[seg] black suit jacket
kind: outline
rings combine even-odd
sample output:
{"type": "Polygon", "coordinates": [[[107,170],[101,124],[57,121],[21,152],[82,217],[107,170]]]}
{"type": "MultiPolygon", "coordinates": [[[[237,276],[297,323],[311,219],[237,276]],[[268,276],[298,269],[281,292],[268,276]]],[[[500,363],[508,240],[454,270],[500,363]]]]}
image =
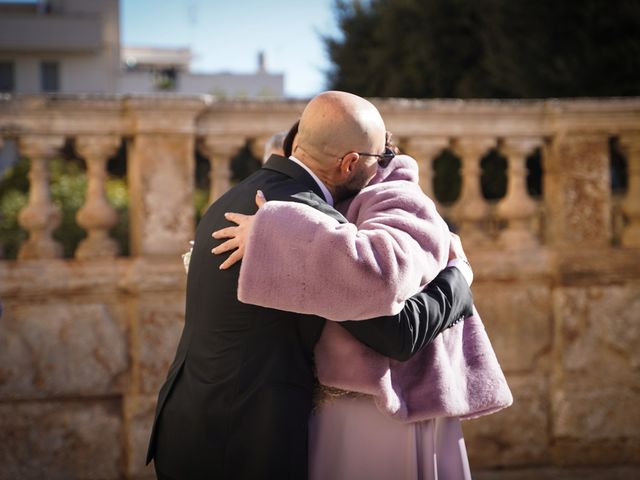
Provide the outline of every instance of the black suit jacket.
{"type": "MultiPolygon", "coordinates": [[[[222,216],[229,211],[250,214],[256,213],[255,193],[260,188],[269,200],[297,201],[311,205],[342,222],[347,220],[324,201],[318,185],[304,169],[286,158],[273,156],[263,168],[229,191],[209,208],[198,226],[188,275],[185,324],[174,361],[160,392],[147,461],[155,458],[157,470],[175,479],[236,479],[307,478],[307,426],[314,383],[312,352],[324,324],[324,319],[244,304],[237,300],[239,263],[227,270],[219,270],[220,258],[211,255],[211,249],[220,242],[211,237],[212,232],[230,224],[222,216]]],[[[425,292],[412,298],[399,315],[358,322],[346,322],[344,326],[365,343],[383,354],[400,359],[409,358],[446,326],[470,312],[472,301],[470,291],[457,269],[447,269],[425,292]]]]}

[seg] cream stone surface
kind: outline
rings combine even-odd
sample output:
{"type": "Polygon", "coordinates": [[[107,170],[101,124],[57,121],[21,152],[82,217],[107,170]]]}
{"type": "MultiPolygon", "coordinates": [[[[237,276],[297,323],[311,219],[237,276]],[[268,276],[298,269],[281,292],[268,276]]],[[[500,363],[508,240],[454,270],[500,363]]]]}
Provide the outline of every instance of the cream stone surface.
{"type": "Polygon", "coordinates": [[[121,467],[124,452],[122,438],[123,433],[120,402],[116,400],[88,401],[3,403],[0,406],[0,478],[9,480],[28,479],[67,480],[71,479],[94,480],[113,480],[121,478],[121,467]]]}
{"type": "Polygon", "coordinates": [[[546,378],[540,375],[508,375],[507,378],[514,397],[514,404],[507,409],[493,415],[463,422],[462,425],[470,461],[473,469],[500,466],[505,467],[519,465],[544,465],[550,461],[550,452],[548,446],[551,439],[551,433],[548,427],[551,413],[548,408],[548,388],[546,378]]]}
{"type": "Polygon", "coordinates": [[[473,472],[473,476],[474,480],[605,480],[628,480],[635,479],[640,477],[640,467],[625,466],[623,467],[576,468],[538,468],[532,467],[519,469],[497,470],[482,470],[473,472]]]}
{"type": "Polygon", "coordinates": [[[19,222],[22,227],[29,232],[29,238],[20,248],[19,259],[57,258],[62,256],[62,246],[52,238],[52,233],[59,225],[61,221],[61,213],[59,208],[53,204],[50,197],[49,174],[49,168],[48,161],[56,154],[63,144],[63,138],[59,136],[37,135],[20,137],[19,144],[19,149],[21,153],[28,157],[31,163],[29,174],[29,180],[30,188],[28,205],[20,211],[19,222]]]}
{"type": "Polygon", "coordinates": [[[150,479],[156,479],[153,463],[148,466],[145,465],[147,452],[148,442],[153,422],[156,406],[156,394],[152,395],[131,395],[127,397],[124,406],[124,412],[127,428],[126,448],[127,452],[126,470],[126,474],[135,480],[150,479]]]}
{"type": "Polygon", "coordinates": [[[554,305],[558,331],[558,357],[563,371],[580,373],[583,378],[587,377],[603,384],[618,381],[627,384],[635,378],[636,384],[640,385],[640,368],[640,314],[640,282],[629,282],[622,285],[611,285],[563,288],[554,291],[554,305]]]}
{"type": "Polygon", "coordinates": [[[548,285],[532,281],[528,282],[485,282],[480,279],[473,286],[474,299],[504,372],[530,372],[548,370],[549,366],[552,342],[551,292],[548,285]]]}
{"type": "Polygon", "coordinates": [[[105,184],[107,176],[106,166],[108,158],[115,153],[120,144],[120,138],[113,136],[83,136],[76,140],[75,148],[84,159],[87,166],[88,184],[86,202],[77,214],[77,223],[88,231],[88,237],[81,242],[75,253],[75,257],[81,259],[100,257],[114,258],[118,252],[118,247],[115,241],[109,237],[109,230],[117,224],[118,219],[116,211],[107,201],[105,190],[105,184]]]}
{"type": "Polygon", "coordinates": [[[564,135],[556,138],[550,148],[546,150],[547,154],[545,165],[549,170],[545,185],[545,199],[549,207],[555,210],[549,225],[552,232],[552,239],[559,244],[568,246],[577,244],[598,246],[610,244],[611,235],[610,206],[611,202],[610,179],[607,139],[606,135],[564,135]]]}
{"type": "Polygon", "coordinates": [[[138,329],[138,357],[140,365],[140,391],[149,394],[157,394],[166,377],[168,369],[174,358],[175,353],[184,325],[184,296],[180,294],[147,294],[137,307],[138,329]]]}
{"type": "Polygon", "coordinates": [[[56,302],[32,302],[25,303],[7,302],[0,323],[0,399],[8,400],[12,399],[60,397],[83,395],[105,395],[122,393],[126,389],[127,375],[129,366],[127,333],[125,328],[106,304],[76,304],[62,303],[59,298],[56,302]]]}
{"type": "MultiPolygon", "coordinates": [[[[180,256],[194,235],[194,172],[196,147],[211,162],[210,202],[230,188],[229,160],[246,142],[258,144],[275,132],[289,129],[305,107],[305,101],[224,101],[209,97],[146,96],[142,97],[6,96],[0,98],[0,140],[15,138],[30,163],[31,190],[19,222],[29,233],[18,260],[0,260],[0,301],[5,309],[0,321],[0,479],[153,479],[153,469],[143,465],[158,392],[174,354],[183,327],[186,278],[180,256]],[[71,259],[62,259],[52,233],[59,220],[59,211],[51,201],[47,162],[71,139],[87,165],[88,191],[76,222],[89,234],[71,259]],[[119,257],[107,232],[116,218],[104,195],[106,159],[125,139],[127,143],[127,169],[130,198],[130,257],[119,257]]],[[[640,99],[631,99],[499,101],[374,99],[396,141],[419,161],[421,185],[430,194],[433,180],[432,159],[442,148],[453,145],[462,160],[462,195],[452,206],[438,206],[461,231],[463,244],[474,270],[474,299],[515,397],[513,406],[496,414],[463,423],[475,479],[635,479],[640,469],[640,202],[640,99]],[[481,157],[496,145],[508,159],[508,193],[496,202],[484,200],[480,189],[481,157]],[[616,136],[627,158],[628,188],[617,197],[611,196],[608,142],[616,136]],[[543,198],[533,200],[525,189],[525,156],[538,146],[543,150],[543,198]]]]}
{"type": "Polygon", "coordinates": [[[130,215],[132,223],[135,227],[131,248],[134,254],[167,255],[178,255],[182,253],[189,240],[193,237],[194,225],[192,206],[194,161],[193,156],[193,138],[181,135],[162,136],[153,134],[137,136],[130,149],[129,173],[132,202],[130,215]]]}
{"type": "Polygon", "coordinates": [[[640,387],[640,359],[637,348],[640,340],[640,322],[638,312],[640,305],[640,283],[629,282],[622,285],[610,285],[563,288],[554,292],[554,307],[557,324],[553,385],[551,399],[554,413],[552,425],[554,437],[559,439],[556,456],[569,464],[576,462],[583,464],[640,461],[640,449],[635,449],[640,443],[640,403],[637,398],[640,387]],[[581,453],[580,445],[586,444],[592,446],[581,453]]]}
{"type": "Polygon", "coordinates": [[[538,204],[528,195],[526,183],[526,159],[542,142],[541,138],[521,137],[514,137],[500,142],[500,151],[506,156],[508,163],[508,182],[506,196],[497,204],[497,211],[500,217],[508,222],[507,228],[500,235],[500,244],[505,248],[525,250],[537,247],[539,242],[537,233],[532,227],[532,222],[539,208],[538,204]]]}
{"type": "Polygon", "coordinates": [[[634,133],[621,137],[620,141],[622,148],[627,155],[627,159],[629,182],[629,186],[622,205],[622,209],[625,215],[628,225],[624,232],[622,239],[623,245],[631,247],[640,247],[640,132],[634,132],[634,133]]]}
{"type": "MultiPolygon", "coordinates": [[[[637,466],[640,462],[638,458],[638,452],[640,452],[640,442],[635,438],[608,438],[595,441],[590,440],[559,438],[554,441],[552,452],[553,464],[567,468],[579,466],[589,466],[595,469],[619,465],[632,465],[637,466]]],[[[628,477],[632,480],[637,477],[628,477]]]]}
{"type": "MultiPolygon", "coordinates": [[[[440,138],[426,138],[414,137],[402,142],[401,148],[414,158],[415,158],[419,166],[419,179],[420,185],[425,194],[435,201],[437,200],[433,192],[433,179],[434,175],[433,166],[433,161],[443,150],[449,146],[450,141],[446,137],[440,138]]],[[[392,138],[394,142],[397,140],[392,138]]]]}
{"type": "Polygon", "coordinates": [[[556,413],[554,420],[554,434],[559,437],[568,437],[583,441],[635,437],[640,427],[640,402],[638,402],[637,386],[598,386],[586,385],[582,382],[575,380],[566,384],[564,389],[557,391],[553,397],[553,406],[556,413]]]}
{"type": "MultiPolygon", "coordinates": [[[[225,138],[206,136],[200,144],[200,148],[204,155],[208,157],[210,164],[210,187],[209,204],[211,204],[226,192],[231,187],[231,161],[234,155],[236,155],[245,142],[244,138],[237,136],[223,137],[225,138]]],[[[262,156],[257,156],[257,158],[262,158],[262,156]]]]}
{"type": "Polygon", "coordinates": [[[464,237],[467,242],[473,245],[481,245],[486,244],[488,240],[486,232],[482,227],[482,222],[489,216],[489,206],[482,198],[480,178],[481,178],[481,170],[480,166],[481,160],[496,144],[495,138],[487,137],[457,138],[452,145],[454,151],[461,157],[462,165],[462,184],[460,196],[453,209],[459,224],[459,234],[464,237]]]}

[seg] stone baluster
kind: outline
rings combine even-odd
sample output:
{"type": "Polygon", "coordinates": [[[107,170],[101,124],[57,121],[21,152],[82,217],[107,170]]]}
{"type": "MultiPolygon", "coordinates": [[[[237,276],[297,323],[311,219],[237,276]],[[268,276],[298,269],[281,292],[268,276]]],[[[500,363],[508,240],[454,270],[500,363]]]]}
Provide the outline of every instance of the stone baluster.
{"type": "Polygon", "coordinates": [[[156,98],[129,98],[126,103],[126,113],[131,122],[132,140],[128,142],[127,165],[130,202],[130,248],[132,256],[166,256],[177,259],[189,246],[188,242],[193,239],[194,221],[193,195],[195,162],[195,131],[196,119],[205,106],[200,99],[156,98]]]}
{"type": "Polygon", "coordinates": [[[627,220],[627,224],[622,233],[622,245],[629,247],[640,247],[640,134],[628,135],[620,137],[620,144],[627,158],[628,174],[628,187],[627,192],[622,203],[622,210],[627,220]]]}
{"type": "Polygon", "coordinates": [[[546,215],[547,237],[551,245],[563,248],[592,247],[597,248],[610,245],[612,236],[610,172],[608,138],[603,134],[571,134],[557,135],[544,152],[544,198],[546,215]]]}
{"type": "Polygon", "coordinates": [[[450,144],[447,138],[418,138],[410,138],[406,146],[408,154],[415,158],[419,166],[419,179],[420,185],[423,191],[427,196],[436,201],[433,188],[433,161],[441,152],[445,148],[450,144]]]}
{"type": "Polygon", "coordinates": [[[466,138],[454,140],[452,147],[455,153],[461,157],[462,163],[462,188],[460,197],[453,208],[454,218],[459,227],[458,231],[464,242],[469,243],[481,244],[486,243],[488,239],[482,221],[486,219],[489,213],[489,207],[482,194],[480,181],[481,173],[480,161],[490,148],[494,147],[496,142],[493,138],[466,138]]]}
{"type": "Polygon", "coordinates": [[[538,209],[536,202],[528,195],[526,180],[527,175],[526,158],[532,151],[542,143],[541,139],[530,137],[510,137],[500,144],[500,151],[507,157],[508,165],[508,182],[506,196],[498,203],[497,212],[499,216],[508,222],[508,227],[500,234],[500,242],[503,247],[517,249],[535,248],[539,243],[536,236],[532,230],[532,222],[538,209]]]}
{"type": "Polygon", "coordinates": [[[209,204],[211,204],[231,188],[231,176],[230,163],[232,158],[245,143],[245,139],[240,137],[219,137],[209,136],[204,138],[201,147],[204,155],[208,157],[210,164],[210,189],[209,204]]]}
{"type": "Polygon", "coordinates": [[[105,185],[107,174],[106,167],[107,159],[116,152],[120,143],[120,138],[112,136],[82,136],[76,142],[77,153],[86,161],[88,180],[87,193],[85,203],[76,215],[77,223],[88,232],[87,238],[82,241],[75,253],[76,258],[82,259],[102,257],[113,258],[118,254],[118,247],[116,242],[109,237],[109,230],[117,224],[118,218],[115,209],[108,203],[105,192],[105,185]]]}
{"type": "Polygon", "coordinates": [[[62,245],[52,238],[52,232],[59,226],[61,219],[60,209],[51,202],[49,183],[49,167],[48,162],[58,151],[62,146],[64,141],[62,137],[28,135],[19,139],[19,151],[30,160],[29,180],[30,186],[28,204],[20,213],[18,218],[20,225],[28,231],[29,237],[19,250],[18,259],[41,259],[62,257],[62,245]]]}

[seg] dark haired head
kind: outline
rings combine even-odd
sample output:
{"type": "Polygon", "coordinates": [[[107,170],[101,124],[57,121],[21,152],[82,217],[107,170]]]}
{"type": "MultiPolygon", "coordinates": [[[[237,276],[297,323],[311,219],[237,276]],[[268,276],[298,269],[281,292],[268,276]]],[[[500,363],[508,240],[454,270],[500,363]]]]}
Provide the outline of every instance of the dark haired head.
{"type": "Polygon", "coordinates": [[[300,120],[297,120],[293,125],[287,134],[283,142],[283,146],[284,156],[287,157],[291,156],[292,154],[293,143],[296,135],[297,135],[299,126],[300,120]]]}

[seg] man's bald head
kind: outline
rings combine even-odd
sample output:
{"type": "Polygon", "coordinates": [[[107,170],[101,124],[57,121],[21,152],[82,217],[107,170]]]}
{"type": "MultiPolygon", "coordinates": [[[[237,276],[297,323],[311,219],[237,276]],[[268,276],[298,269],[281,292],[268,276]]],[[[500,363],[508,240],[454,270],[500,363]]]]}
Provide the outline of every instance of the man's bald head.
{"type": "Polygon", "coordinates": [[[327,165],[336,160],[346,153],[353,151],[368,152],[379,147],[380,142],[385,140],[385,126],[381,116],[375,106],[363,98],[349,93],[336,91],[329,91],[320,94],[310,101],[303,112],[300,122],[296,144],[320,164],[327,165]]]}

